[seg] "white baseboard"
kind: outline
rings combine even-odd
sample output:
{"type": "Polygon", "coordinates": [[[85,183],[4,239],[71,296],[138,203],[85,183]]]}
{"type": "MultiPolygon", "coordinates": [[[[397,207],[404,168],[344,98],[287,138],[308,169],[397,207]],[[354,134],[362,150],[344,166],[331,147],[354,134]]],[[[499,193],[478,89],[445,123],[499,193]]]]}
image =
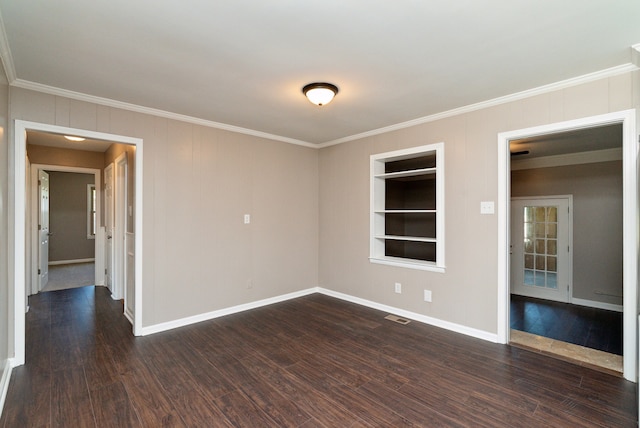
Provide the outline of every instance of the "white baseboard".
{"type": "Polygon", "coordinates": [[[595,301],[585,299],[571,298],[571,304],[601,309],[609,310],[619,312],[623,312],[623,305],[613,304],[595,301]]]}
{"type": "Polygon", "coordinates": [[[6,359],[3,365],[2,370],[2,375],[0,378],[0,417],[2,414],[6,397],[8,389],[11,376],[12,369],[13,367],[12,363],[10,359],[6,359]]]}
{"type": "Polygon", "coordinates": [[[53,261],[49,261],[48,265],[50,266],[57,265],[76,264],[83,263],[95,262],[95,258],[88,258],[84,259],[79,259],[67,260],[53,261]]]}
{"type": "Polygon", "coordinates": [[[404,317],[410,319],[444,329],[491,342],[498,343],[498,337],[496,333],[492,333],[462,325],[427,316],[375,302],[322,288],[316,289],[319,293],[357,304],[404,317]]]}
{"type": "Polygon", "coordinates": [[[360,298],[319,287],[314,287],[308,289],[258,301],[222,309],[163,323],[157,324],[142,328],[141,336],[149,335],[229,315],[312,294],[318,293],[382,311],[395,314],[410,319],[437,327],[495,343],[499,343],[497,334],[442,320],[360,298]]]}
{"type": "Polygon", "coordinates": [[[210,312],[171,321],[153,325],[147,327],[143,327],[140,335],[143,336],[161,332],[220,317],[276,303],[315,293],[319,290],[315,288],[308,289],[279,296],[239,305],[210,312]]]}
{"type": "Polygon", "coordinates": [[[141,336],[145,336],[217,318],[289,300],[315,293],[319,293],[342,300],[404,317],[416,321],[491,342],[498,343],[498,338],[497,334],[434,318],[368,300],[320,287],[315,287],[270,298],[201,314],[149,326],[142,328],[141,336]]]}

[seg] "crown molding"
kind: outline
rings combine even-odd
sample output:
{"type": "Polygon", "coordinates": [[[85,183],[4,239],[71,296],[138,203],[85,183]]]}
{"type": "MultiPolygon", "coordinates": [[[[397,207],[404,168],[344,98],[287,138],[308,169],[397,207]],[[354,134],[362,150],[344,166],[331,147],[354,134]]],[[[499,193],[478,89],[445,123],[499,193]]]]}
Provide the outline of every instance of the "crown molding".
{"type": "Polygon", "coordinates": [[[631,55],[632,61],[636,66],[640,67],[640,43],[631,46],[632,50],[631,55]]]}
{"type": "Polygon", "coordinates": [[[9,84],[12,84],[16,79],[16,74],[15,67],[8,40],[5,29],[4,21],[0,13],[0,61],[3,67],[9,84]]]}
{"type": "MultiPolygon", "coordinates": [[[[595,72],[531,89],[458,108],[408,121],[345,137],[320,144],[316,147],[323,148],[363,138],[382,134],[398,130],[463,114],[519,100],[526,98],[551,92],[606,78],[638,70],[640,67],[632,63],[629,63],[595,72]]],[[[640,44],[634,45],[634,49],[640,49],[640,44]]]]}
{"type": "MultiPolygon", "coordinates": [[[[16,87],[101,105],[161,117],[252,136],[316,149],[320,149],[368,137],[382,134],[415,126],[523,99],[575,86],[604,78],[608,78],[640,69],[636,64],[629,63],[573,78],[485,101],[396,124],[318,144],[250,129],[194,117],[124,102],[63,89],[15,78],[15,74],[8,45],[3,45],[7,38],[2,36],[4,29],[0,21],[0,54],[6,72],[8,62],[12,70],[12,76],[8,70],[6,75],[10,80],[10,85],[16,87]]],[[[640,48],[640,43],[631,47],[637,52],[640,48]]]]}
{"type": "Polygon", "coordinates": [[[15,79],[10,86],[48,94],[96,104],[165,118],[208,127],[229,131],[261,138],[278,141],[311,148],[317,148],[316,144],[311,143],[304,141],[245,128],[190,116],[138,105],[68,90],[19,79],[15,79]]]}

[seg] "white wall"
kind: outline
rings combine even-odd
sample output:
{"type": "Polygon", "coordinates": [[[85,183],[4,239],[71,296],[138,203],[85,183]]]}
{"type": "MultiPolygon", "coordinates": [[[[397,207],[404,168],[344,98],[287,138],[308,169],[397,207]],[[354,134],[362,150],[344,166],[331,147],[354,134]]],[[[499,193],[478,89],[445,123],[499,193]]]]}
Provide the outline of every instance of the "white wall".
{"type": "Polygon", "coordinates": [[[320,286],[353,296],[493,334],[497,334],[498,294],[497,262],[498,234],[496,215],[480,215],[480,201],[496,201],[498,196],[497,134],[503,132],[638,107],[635,95],[639,90],[632,73],[612,77],[392,132],[322,149],[320,155],[320,286]],[[436,273],[372,264],[367,259],[369,252],[369,158],[371,154],[438,142],[445,142],[446,273],[436,273]],[[432,290],[433,301],[429,303],[423,301],[423,289],[432,290]],[[402,282],[402,294],[394,293],[394,282],[402,282]]]}

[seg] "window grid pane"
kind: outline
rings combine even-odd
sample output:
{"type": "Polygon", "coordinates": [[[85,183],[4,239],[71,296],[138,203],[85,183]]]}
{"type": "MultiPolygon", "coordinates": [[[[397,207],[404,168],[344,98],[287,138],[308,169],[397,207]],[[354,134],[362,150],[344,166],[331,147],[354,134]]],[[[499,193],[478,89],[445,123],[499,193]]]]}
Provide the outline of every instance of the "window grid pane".
{"type": "Polygon", "coordinates": [[[554,289],[558,289],[557,278],[557,229],[558,225],[557,206],[526,206],[523,211],[524,227],[524,285],[554,289]]]}

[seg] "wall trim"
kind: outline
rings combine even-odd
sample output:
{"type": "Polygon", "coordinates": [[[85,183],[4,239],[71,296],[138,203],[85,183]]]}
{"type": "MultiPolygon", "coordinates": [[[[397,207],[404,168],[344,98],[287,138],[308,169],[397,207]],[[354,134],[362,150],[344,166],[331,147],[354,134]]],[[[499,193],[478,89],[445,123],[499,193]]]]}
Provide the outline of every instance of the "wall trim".
{"type": "Polygon", "coordinates": [[[342,293],[320,287],[313,287],[307,289],[257,301],[221,309],[197,315],[157,324],[142,328],[142,335],[150,335],[221,317],[305,296],[318,293],[381,311],[391,313],[423,323],[498,344],[498,338],[496,334],[427,316],[360,298],[342,293]]]}
{"type": "Polygon", "coordinates": [[[0,378],[0,417],[2,414],[6,397],[11,377],[13,365],[10,359],[6,359],[4,363],[4,367],[2,369],[2,375],[0,378]]]}
{"type": "MultiPolygon", "coordinates": [[[[566,88],[638,70],[640,67],[633,63],[628,63],[572,78],[473,104],[376,129],[317,144],[301,140],[190,116],[91,95],[16,78],[11,53],[4,34],[4,27],[0,17],[0,59],[5,67],[10,86],[91,103],[180,121],[212,128],[219,129],[276,141],[317,149],[321,149],[327,147],[398,130],[471,112],[566,88]]],[[[638,45],[633,45],[634,51],[638,50],[638,45]]]]}
{"type": "Polygon", "coordinates": [[[49,261],[49,266],[56,265],[75,264],[84,263],[95,262],[95,258],[87,258],[85,259],[79,259],[67,260],[53,261],[49,261]]]}
{"type": "Polygon", "coordinates": [[[278,141],[310,148],[317,148],[317,145],[309,142],[250,129],[195,117],[154,108],[146,107],[134,104],[107,98],[95,96],[20,79],[15,79],[10,82],[10,86],[67,98],[125,110],[155,116],[161,117],[202,126],[224,130],[270,140],[278,141]]]}
{"type": "Polygon", "coordinates": [[[7,77],[8,83],[11,84],[16,78],[16,73],[15,66],[9,44],[8,39],[5,28],[4,21],[0,14],[0,58],[7,77]]]}
{"type": "Polygon", "coordinates": [[[322,143],[317,145],[317,148],[323,148],[351,141],[407,128],[422,124],[468,113],[527,98],[603,79],[638,70],[640,68],[632,63],[629,63],[617,66],[572,78],[519,92],[446,111],[404,122],[380,128],[322,143]]]}
{"type": "Polygon", "coordinates": [[[144,327],[142,329],[141,335],[145,336],[201,322],[206,321],[224,316],[246,311],[277,303],[312,294],[317,292],[317,288],[309,288],[307,289],[278,296],[238,305],[188,317],[144,327]]]}
{"type": "Polygon", "coordinates": [[[594,308],[608,310],[618,312],[623,312],[623,305],[609,303],[596,301],[585,299],[573,298],[572,296],[570,303],[576,305],[594,308]]]}
{"type": "Polygon", "coordinates": [[[497,334],[484,331],[459,324],[439,319],[398,308],[382,304],[357,297],[319,287],[318,292],[325,295],[374,309],[398,315],[426,324],[441,328],[454,332],[495,343],[499,343],[497,334]]]}

